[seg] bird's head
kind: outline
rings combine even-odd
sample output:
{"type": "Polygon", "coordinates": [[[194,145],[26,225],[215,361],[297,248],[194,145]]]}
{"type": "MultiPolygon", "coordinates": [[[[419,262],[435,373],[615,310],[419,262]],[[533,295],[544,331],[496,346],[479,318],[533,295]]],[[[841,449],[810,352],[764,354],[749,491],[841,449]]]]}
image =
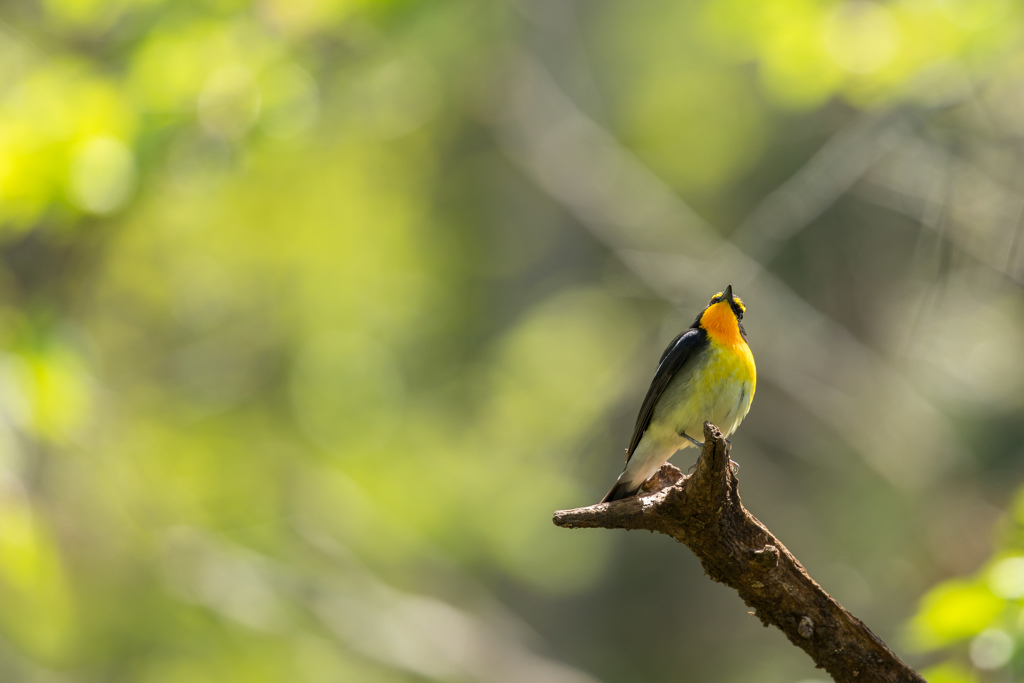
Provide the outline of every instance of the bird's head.
{"type": "Polygon", "coordinates": [[[725,290],[714,295],[707,306],[697,319],[697,324],[715,338],[724,343],[735,343],[745,340],[745,332],[741,323],[746,308],[740,298],[733,295],[731,283],[725,290]]]}
{"type": "Polygon", "coordinates": [[[742,320],[745,310],[745,306],[740,298],[733,295],[731,283],[725,290],[714,295],[708,304],[708,309],[717,304],[723,303],[728,305],[737,320],[742,320]]]}

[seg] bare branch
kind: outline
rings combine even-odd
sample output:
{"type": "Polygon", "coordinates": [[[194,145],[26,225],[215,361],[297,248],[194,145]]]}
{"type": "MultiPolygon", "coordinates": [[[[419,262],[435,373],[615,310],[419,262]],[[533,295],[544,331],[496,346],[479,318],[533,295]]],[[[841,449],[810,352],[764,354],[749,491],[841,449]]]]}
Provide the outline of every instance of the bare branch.
{"type": "Polygon", "coordinates": [[[741,503],[737,480],[729,465],[728,446],[717,427],[705,422],[703,452],[693,475],[684,475],[672,465],[664,465],[650,486],[651,492],[614,502],[555,512],[554,524],[568,528],[642,529],[664,533],[692,549],[711,579],[732,587],[765,625],[774,625],[840,683],[924,683],[924,679],[902,661],[869,628],[843,608],[810,577],[799,562],[741,503]]]}

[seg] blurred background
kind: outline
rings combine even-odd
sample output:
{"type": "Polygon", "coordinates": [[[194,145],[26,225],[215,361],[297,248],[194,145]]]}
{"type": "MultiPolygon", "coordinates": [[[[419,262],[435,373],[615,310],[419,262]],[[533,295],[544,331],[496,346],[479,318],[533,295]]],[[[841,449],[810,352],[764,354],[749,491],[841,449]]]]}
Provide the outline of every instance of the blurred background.
{"type": "MultiPolygon", "coordinates": [[[[744,502],[837,598],[934,683],[1024,681],[1024,313],[1024,7],[1008,0],[831,1],[391,0],[7,0],[0,8],[0,679],[31,682],[436,681],[576,683],[652,681],[795,683],[827,680],[780,632],[763,628],[732,591],[709,581],[690,552],[662,535],[555,529],[551,511],[597,502],[618,475],[637,410],[663,347],[729,282],[749,307],[745,323],[761,376],[751,413],[733,440],[744,502]]],[[[696,455],[691,449],[674,460],[685,471],[696,455]]]]}

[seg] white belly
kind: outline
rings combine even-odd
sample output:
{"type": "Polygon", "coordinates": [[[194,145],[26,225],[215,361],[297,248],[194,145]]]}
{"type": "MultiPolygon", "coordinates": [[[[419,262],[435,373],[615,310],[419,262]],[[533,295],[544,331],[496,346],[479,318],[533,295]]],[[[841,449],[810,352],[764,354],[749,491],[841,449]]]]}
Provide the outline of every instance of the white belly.
{"type": "Polygon", "coordinates": [[[690,367],[696,368],[678,373],[665,390],[655,407],[651,421],[620,479],[638,485],[647,479],[678,450],[693,445],[679,434],[684,433],[699,442],[703,441],[703,423],[708,420],[718,427],[725,437],[732,435],[748,412],[751,404],[754,387],[753,368],[731,351],[711,346],[704,353],[713,357],[697,359],[690,367]]]}
{"type": "MultiPolygon", "coordinates": [[[[703,441],[703,423],[708,420],[717,426],[727,438],[735,431],[749,410],[752,398],[753,384],[745,367],[739,364],[712,359],[712,362],[696,364],[700,369],[685,375],[677,375],[666,389],[654,411],[651,427],[663,438],[672,432],[677,434],[683,432],[699,441],[703,441]]],[[[707,353],[721,353],[712,348],[707,353]]]]}

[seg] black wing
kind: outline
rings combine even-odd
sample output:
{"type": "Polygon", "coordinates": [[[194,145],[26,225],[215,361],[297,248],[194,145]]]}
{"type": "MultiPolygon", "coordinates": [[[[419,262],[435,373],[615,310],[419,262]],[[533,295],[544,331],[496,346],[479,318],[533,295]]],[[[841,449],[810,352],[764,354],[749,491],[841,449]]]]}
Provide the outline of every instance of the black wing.
{"type": "Polygon", "coordinates": [[[627,463],[637,447],[643,435],[650,424],[655,406],[672,379],[682,366],[699,352],[703,350],[707,343],[706,331],[698,327],[691,327],[680,334],[669,344],[662,356],[654,377],[642,404],[627,452],[627,463]]]}

